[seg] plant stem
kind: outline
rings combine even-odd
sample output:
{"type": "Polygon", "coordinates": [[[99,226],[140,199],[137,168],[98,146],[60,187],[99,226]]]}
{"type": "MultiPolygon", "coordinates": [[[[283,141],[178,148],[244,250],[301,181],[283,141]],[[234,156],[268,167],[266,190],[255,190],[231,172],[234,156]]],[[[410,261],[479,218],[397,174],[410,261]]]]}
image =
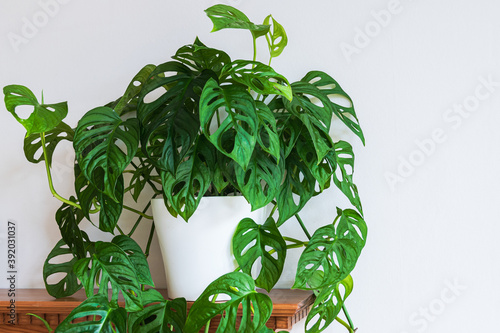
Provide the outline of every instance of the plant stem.
{"type": "Polygon", "coordinates": [[[152,223],[150,231],[150,233],[147,244],[145,252],[145,256],[148,257],[149,255],[150,248],[152,241],[154,233],[155,228],[155,224],[153,223],[152,223]]]}
{"type": "Polygon", "coordinates": [[[153,220],[153,217],[149,215],[145,214],[144,213],[133,208],[125,205],[123,205],[123,208],[130,211],[135,213],[147,219],[153,220]]]}
{"type": "Polygon", "coordinates": [[[70,205],[79,209],[81,209],[81,206],[74,202],[70,200],[64,198],[57,193],[54,188],[50,169],[50,164],[48,160],[47,153],[45,145],[45,134],[44,132],[40,134],[41,140],[41,144],[42,146],[45,163],[47,176],[50,190],[54,197],[66,204],[70,205]]]}
{"type": "Polygon", "coordinates": [[[344,303],[342,306],[342,309],[346,317],[350,327],[354,330],[355,328],[353,323],[350,317],[346,307],[344,303]]]}
{"type": "MultiPolygon", "coordinates": [[[[143,218],[143,216],[139,216],[136,222],[131,230],[128,235],[130,238],[135,231],[138,225],[139,225],[143,218]]],[[[145,208],[144,208],[142,212],[145,213],[149,208],[151,204],[151,201],[149,201],[145,208]]]]}
{"type": "Polygon", "coordinates": [[[301,244],[306,243],[308,242],[304,242],[290,237],[285,237],[284,235],[283,239],[286,241],[295,242],[293,243],[301,244]]]}
{"type": "Polygon", "coordinates": [[[118,226],[120,225],[116,225],[116,229],[118,230],[121,235],[125,235],[125,234],[121,228],[118,226]]]}
{"type": "Polygon", "coordinates": [[[335,319],[336,320],[346,328],[349,332],[350,333],[354,333],[354,330],[345,322],[337,316],[335,319]]]}
{"type": "MultiPolygon", "coordinates": [[[[253,38],[253,61],[255,62],[256,60],[257,52],[256,37],[252,36],[253,38]]],[[[256,64],[252,65],[252,68],[256,66],[254,65],[256,64]]]]}
{"type": "Polygon", "coordinates": [[[298,214],[295,214],[295,216],[301,227],[304,232],[309,240],[311,239],[311,235],[309,233],[302,220],[298,214]]]}

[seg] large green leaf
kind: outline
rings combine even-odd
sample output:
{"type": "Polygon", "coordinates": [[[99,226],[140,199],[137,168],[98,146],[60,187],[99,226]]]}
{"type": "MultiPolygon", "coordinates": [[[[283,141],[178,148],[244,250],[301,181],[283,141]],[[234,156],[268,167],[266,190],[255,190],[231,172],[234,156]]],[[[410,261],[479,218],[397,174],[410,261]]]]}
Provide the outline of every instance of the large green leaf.
{"type": "Polygon", "coordinates": [[[27,131],[27,136],[39,133],[47,132],[53,129],[66,117],[68,110],[67,103],[63,102],[55,104],[40,104],[34,94],[27,87],[19,85],[8,85],[3,88],[5,105],[8,111],[14,116],[16,120],[24,126],[27,131]],[[24,106],[33,107],[33,110],[27,118],[24,118],[16,112],[16,107],[24,106]]]}
{"type": "Polygon", "coordinates": [[[97,189],[116,201],[122,194],[117,192],[117,184],[122,176],[123,172],[135,155],[138,148],[139,140],[139,122],[134,117],[123,121],[115,111],[107,107],[98,107],[87,112],[80,120],[75,132],[74,143],[74,147],[77,159],[83,174],[97,189]]]}
{"type": "Polygon", "coordinates": [[[136,267],[129,257],[126,252],[117,245],[113,243],[97,241],[95,245],[95,251],[90,258],[81,259],[76,263],[75,270],[84,287],[88,297],[92,296],[94,292],[94,286],[99,287],[99,293],[108,296],[108,286],[112,291],[112,301],[117,301],[120,291],[125,299],[125,309],[129,312],[142,310],[142,302],[141,297],[142,293],[137,271],[139,267],[136,267]]]}
{"type": "Polygon", "coordinates": [[[257,141],[262,149],[270,154],[275,157],[279,163],[281,153],[280,144],[280,140],[277,128],[277,121],[273,113],[267,105],[262,102],[258,101],[256,102],[257,110],[257,114],[259,121],[259,133],[257,137],[257,141]]]}
{"type": "Polygon", "coordinates": [[[232,244],[234,256],[243,272],[251,276],[252,268],[259,258],[262,266],[258,275],[255,280],[256,286],[270,291],[274,286],[280,277],[282,272],[286,256],[286,243],[280,233],[272,217],[269,217],[263,225],[256,224],[251,218],[246,218],[240,221],[233,237],[232,244]],[[271,252],[276,253],[276,259],[271,252]]]}
{"type": "Polygon", "coordinates": [[[348,142],[343,141],[339,141],[334,144],[334,149],[329,152],[326,157],[334,169],[339,171],[333,173],[333,180],[336,185],[346,196],[353,205],[362,213],[362,207],[357,188],[353,181],[354,163],[355,156],[352,147],[348,142]]]}
{"type": "Polygon", "coordinates": [[[113,238],[112,242],[122,249],[128,256],[132,264],[134,265],[137,272],[138,282],[141,284],[145,284],[150,286],[154,286],[154,283],[152,279],[148,262],[146,257],[139,245],[131,238],[125,235],[119,235],[113,238]]]}
{"type": "Polygon", "coordinates": [[[221,81],[227,80],[227,75],[229,75],[233,81],[243,84],[259,94],[266,95],[281,95],[290,100],[292,99],[292,89],[287,79],[283,76],[275,72],[273,68],[256,61],[236,60],[224,67],[221,81]]]}
{"type": "Polygon", "coordinates": [[[306,333],[318,333],[324,331],[335,319],[341,310],[346,299],[352,291],[353,287],[353,282],[352,278],[349,274],[345,279],[335,284],[326,287],[320,290],[310,311],[307,317],[305,325],[306,329],[306,333]]]}
{"type": "Polygon", "coordinates": [[[58,298],[70,296],[83,287],[82,285],[78,280],[77,276],[73,270],[74,266],[78,259],[76,256],[63,240],[61,239],[54,247],[45,261],[43,268],[43,278],[47,292],[52,296],[58,298]],[[61,274],[61,272],[64,276],[56,284],[48,282],[50,276],[54,274],[61,274]],[[71,260],[65,262],[61,262],[62,258],[66,259],[68,255],[73,256],[71,260]]]}
{"type": "Polygon", "coordinates": [[[359,137],[364,145],[365,141],[364,136],[355,112],[352,100],[334,79],[324,72],[318,71],[310,71],[301,81],[309,83],[318,88],[327,99],[335,115],[355,134],[359,137]],[[343,100],[343,104],[339,103],[343,100]]]}
{"type": "Polygon", "coordinates": [[[141,311],[129,314],[128,323],[129,332],[156,333],[184,332],[183,331],[187,315],[187,307],[186,300],[182,298],[178,298],[173,300],[165,300],[159,292],[153,289],[150,289],[143,292],[143,301],[144,309],[141,311]]]}
{"type": "Polygon", "coordinates": [[[282,25],[277,22],[272,15],[268,15],[264,21],[264,25],[270,25],[272,19],[272,28],[266,36],[267,41],[271,58],[279,56],[282,53],[288,42],[288,39],[285,30],[282,25]]]}
{"type": "Polygon", "coordinates": [[[126,333],[126,328],[127,314],[125,309],[121,308],[115,303],[109,302],[106,296],[102,295],[96,295],[89,298],[83,302],[70,313],[56,329],[54,333],[126,333]],[[92,317],[94,320],[86,320],[81,323],[80,318],[92,317]],[[77,319],[80,322],[72,322],[77,319]]]}
{"type": "Polygon", "coordinates": [[[157,66],[149,64],[143,67],[135,76],[130,83],[126,90],[124,94],[119,100],[117,104],[114,108],[115,112],[119,115],[125,114],[125,113],[136,110],[138,103],[139,95],[144,86],[147,82],[152,72],[157,66]]]}
{"type": "Polygon", "coordinates": [[[201,328],[211,319],[218,315],[222,315],[220,323],[217,332],[256,332],[263,327],[270,317],[272,310],[272,302],[269,296],[255,291],[255,285],[253,279],[246,274],[238,272],[232,272],[222,276],[209,285],[192,306],[189,312],[185,328],[183,333],[198,333],[201,328]],[[230,299],[223,302],[212,302],[213,298],[218,295],[227,295],[230,299]],[[237,328],[237,314],[239,305],[243,311],[239,328],[237,328]]]}
{"type": "MultiPolygon", "coordinates": [[[[48,131],[44,132],[45,138],[45,148],[47,156],[47,162],[49,166],[51,166],[53,153],[57,145],[64,140],[73,141],[74,132],[72,128],[63,122],[60,122],[56,127],[48,131]]],[[[24,147],[23,147],[25,155],[28,161],[34,163],[38,163],[44,160],[43,150],[42,145],[41,134],[37,133],[25,137],[24,142],[24,147]]]]}
{"type": "Polygon", "coordinates": [[[233,7],[227,5],[219,4],[211,7],[205,10],[208,16],[212,21],[214,26],[212,32],[218,31],[224,29],[230,28],[243,29],[250,30],[254,38],[257,38],[264,35],[268,33],[269,29],[269,25],[257,25],[251,22],[245,14],[233,7]]]}
{"type": "Polygon", "coordinates": [[[231,85],[227,86],[219,86],[215,80],[210,79],[206,84],[203,90],[200,101],[200,122],[204,132],[207,137],[218,150],[230,157],[244,169],[246,170],[256,144],[256,138],[258,131],[258,120],[256,103],[248,91],[242,86],[231,85]],[[226,114],[221,116],[227,116],[218,127],[213,134],[210,128],[213,122],[215,117],[219,116],[220,109],[224,109],[226,114]],[[234,129],[234,147],[228,150],[223,145],[223,137],[225,133],[233,133],[234,129]]]}
{"type": "Polygon", "coordinates": [[[299,260],[295,282],[293,288],[306,289],[316,289],[323,288],[338,283],[348,276],[354,267],[365,243],[367,232],[366,224],[360,215],[353,210],[348,209],[343,211],[339,210],[339,221],[337,225],[332,224],[324,226],[316,230],[299,260]],[[322,279],[317,279],[320,273],[322,279]]]}
{"type": "Polygon", "coordinates": [[[217,76],[219,76],[224,66],[232,61],[230,57],[223,51],[207,47],[197,38],[193,44],[182,46],[172,58],[181,62],[187,66],[199,72],[207,69],[215,72],[217,76]]]}

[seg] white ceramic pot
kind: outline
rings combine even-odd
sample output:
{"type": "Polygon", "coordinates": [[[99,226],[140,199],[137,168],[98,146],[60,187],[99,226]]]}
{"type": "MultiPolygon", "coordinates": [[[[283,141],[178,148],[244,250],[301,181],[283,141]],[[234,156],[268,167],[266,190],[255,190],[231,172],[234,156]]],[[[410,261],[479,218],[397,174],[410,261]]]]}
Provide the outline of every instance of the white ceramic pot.
{"type": "Polygon", "coordinates": [[[246,217],[250,217],[257,223],[264,223],[266,216],[266,208],[257,210],[252,212],[250,205],[243,196],[231,196],[227,197],[203,197],[197,209],[187,223],[180,217],[174,218],[168,212],[162,199],[152,199],[153,216],[165,267],[168,296],[172,298],[183,297],[190,301],[194,301],[212,281],[224,274],[234,271],[237,266],[232,253],[231,239],[240,220],[246,217]]]}

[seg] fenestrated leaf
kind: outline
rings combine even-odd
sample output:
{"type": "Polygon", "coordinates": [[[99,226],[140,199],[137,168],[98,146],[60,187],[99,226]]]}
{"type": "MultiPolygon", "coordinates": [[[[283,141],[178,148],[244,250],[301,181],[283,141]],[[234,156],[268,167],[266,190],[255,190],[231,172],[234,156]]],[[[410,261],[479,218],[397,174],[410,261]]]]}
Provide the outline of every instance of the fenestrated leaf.
{"type": "Polygon", "coordinates": [[[281,186],[277,199],[279,215],[278,226],[282,225],[286,221],[300,211],[314,194],[315,179],[308,167],[301,160],[295,151],[292,152],[285,161],[285,175],[283,184],[281,186]]]}
{"type": "Polygon", "coordinates": [[[264,21],[264,25],[270,25],[272,19],[272,28],[266,36],[267,41],[269,48],[271,58],[272,57],[277,57],[282,53],[288,42],[288,39],[285,30],[282,25],[277,22],[272,15],[268,15],[264,21]]]}
{"type": "Polygon", "coordinates": [[[148,262],[146,257],[139,245],[135,241],[129,237],[125,235],[119,235],[113,238],[112,243],[118,245],[128,256],[128,257],[135,268],[137,273],[138,281],[141,284],[145,284],[150,286],[154,286],[154,283],[152,279],[148,262]]]}
{"type": "Polygon", "coordinates": [[[210,143],[204,136],[199,136],[195,145],[185,160],[178,167],[175,176],[165,171],[160,171],[164,194],[167,199],[167,204],[178,214],[182,216],[186,222],[194,212],[198,206],[199,202],[210,186],[212,178],[212,174],[210,168],[215,162],[214,155],[215,151],[210,143]]]}
{"type": "MultiPolygon", "coordinates": [[[[86,257],[86,252],[85,243],[89,241],[87,234],[79,228],[79,224],[84,216],[81,210],[64,202],[61,207],[56,211],[55,218],[60,230],[62,238],[66,244],[72,251],[76,257],[81,258],[86,257]]],[[[75,197],[71,197],[70,200],[75,201],[75,197]]]]}
{"type": "Polygon", "coordinates": [[[135,76],[130,83],[126,90],[124,94],[119,100],[116,106],[113,108],[118,115],[121,115],[136,109],[138,104],[138,97],[143,87],[147,82],[151,73],[157,66],[150,64],[143,67],[135,76]]]}
{"type": "Polygon", "coordinates": [[[244,170],[238,165],[233,166],[239,190],[250,201],[253,210],[263,207],[270,203],[278,194],[283,177],[283,169],[284,167],[283,158],[279,164],[274,157],[270,156],[259,148],[256,148],[246,170],[244,170]]]}
{"type": "Polygon", "coordinates": [[[182,46],[172,58],[181,62],[187,66],[199,72],[208,69],[216,73],[217,76],[220,75],[222,68],[231,61],[230,57],[223,51],[207,47],[197,38],[193,44],[182,46]]]}
{"type": "Polygon", "coordinates": [[[94,293],[94,286],[99,287],[99,293],[108,296],[108,288],[110,285],[112,292],[112,301],[117,301],[119,292],[123,294],[125,301],[125,308],[128,312],[132,312],[142,310],[142,302],[141,298],[142,294],[141,287],[138,279],[137,268],[132,262],[128,256],[118,245],[112,243],[99,241],[95,243],[95,251],[90,258],[80,259],[75,266],[75,270],[85,289],[88,298],[94,293]],[[89,270],[89,263],[91,267],[89,270]]]}
{"type": "Polygon", "coordinates": [[[319,294],[317,295],[314,303],[307,317],[305,326],[306,328],[306,333],[318,333],[324,331],[335,319],[341,310],[346,299],[352,291],[353,285],[352,277],[349,274],[345,279],[335,284],[326,287],[320,290],[319,294]],[[343,285],[343,290],[339,289],[343,285]]]}
{"type": "Polygon", "coordinates": [[[84,332],[93,333],[126,333],[126,328],[127,314],[125,309],[118,307],[117,303],[109,302],[108,299],[103,295],[96,295],[89,298],[83,302],[72,311],[55,330],[55,333],[80,333],[84,332]],[[93,320],[88,320],[81,322],[76,322],[72,323],[72,321],[89,316],[93,316],[93,320]]]}
{"type": "Polygon", "coordinates": [[[217,315],[224,314],[221,319],[217,332],[256,332],[263,327],[270,317],[272,310],[272,302],[269,296],[255,291],[255,285],[253,279],[246,274],[238,272],[232,272],[222,276],[209,285],[192,306],[189,312],[185,328],[184,333],[196,333],[211,319],[217,315]],[[223,302],[211,302],[216,295],[227,295],[230,299],[223,302]],[[237,322],[237,314],[240,303],[242,308],[242,315],[240,325],[238,329],[236,328],[237,322]]]}
{"type": "Polygon", "coordinates": [[[75,131],[74,143],[74,147],[78,163],[84,175],[97,189],[116,201],[122,194],[118,192],[118,183],[123,172],[135,155],[138,148],[139,140],[139,122],[134,118],[130,118],[126,120],[122,120],[115,111],[107,107],[99,107],[89,111],[81,118],[75,131]]]}
{"type": "Polygon", "coordinates": [[[316,230],[299,260],[295,282],[293,288],[306,289],[320,289],[338,283],[348,276],[354,267],[365,243],[366,239],[366,224],[359,214],[352,210],[339,211],[340,218],[337,225],[330,224],[316,230]],[[320,272],[322,279],[318,279],[318,272],[320,272]]]}
{"type": "Polygon", "coordinates": [[[257,137],[257,141],[262,149],[270,154],[276,158],[279,163],[281,151],[280,146],[280,141],[277,129],[277,122],[272,112],[268,106],[262,102],[258,101],[256,102],[257,110],[257,114],[259,121],[259,134],[257,137]]]}
{"type": "Polygon", "coordinates": [[[352,147],[348,142],[343,141],[339,141],[334,144],[334,149],[329,152],[326,157],[336,171],[333,175],[333,180],[336,185],[346,196],[353,205],[362,213],[362,207],[357,188],[353,181],[354,163],[354,155],[352,147]]]}
{"type": "MultiPolygon", "coordinates": [[[[45,135],[45,143],[48,165],[51,166],[53,153],[57,145],[63,140],[73,141],[74,132],[72,128],[63,122],[60,122],[56,127],[44,133],[45,135]]],[[[23,147],[25,155],[28,161],[34,163],[38,163],[45,160],[44,159],[42,144],[40,133],[25,136],[24,143],[24,147],[23,147]]]]}
{"type": "Polygon", "coordinates": [[[290,100],[292,99],[292,89],[287,79],[282,75],[275,72],[273,68],[256,61],[236,60],[224,67],[221,81],[227,80],[227,75],[229,75],[234,81],[245,85],[259,94],[266,95],[281,95],[290,100]]]}
{"type": "Polygon", "coordinates": [[[280,277],[282,272],[286,256],[286,243],[280,233],[272,217],[269,217],[263,225],[259,225],[249,218],[246,218],[240,221],[233,237],[232,244],[234,256],[243,272],[251,275],[252,268],[259,257],[262,266],[258,275],[255,280],[256,286],[270,291],[274,286],[280,277]],[[277,259],[269,252],[272,251],[277,254],[277,259]]]}
{"type": "Polygon", "coordinates": [[[150,289],[143,292],[143,301],[144,309],[138,312],[130,313],[128,320],[128,324],[129,332],[154,333],[183,332],[184,327],[187,315],[187,306],[185,298],[179,298],[172,300],[165,300],[161,294],[154,289],[150,289]]]}
{"type": "Polygon", "coordinates": [[[329,101],[334,114],[355,134],[359,137],[364,145],[365,141],[364,136],[355,112],[352,99],[349,96],[332,77],[325,73],[320,71],[310,71],[301,81],[310,83],[321,91],[324,96],[326,96],[329,101]],[[339,104],[341,100],[344,104],[339,104]]]}
{"type": "Polygon", "coordinates": [[[24,126],[27,131],[27,136],[39,133],[47,132],[53,129],[66,117],[68,110],[67,103],[63,102],[55,104],[40,104],[34,94],[27,87],[20,85],[8,85],[3,88],[5,105],[7,109],[15,118],[18,122],[24,126]],[[33,110],[27,118],[23,118],[16,113],[16,108],[20,106],[32,106],[33,110]]]}
{"type": "Polygon", "coordinates": [[[47,257],[43,267],[43,278],[47,292],[52,296],[58,298],[70,296],[83,287],[82,285],[78,280],[77,276],[74,271],[73,268],[78,259],[75,255],[62,239],[54,246],[54,247],[47,257]],[[65,275],[56,284],[48,282],[50,275],[61,273],[65,275]],[[60,262],[61,258],[65,258],[69,255],[73,256],[71,260],[64,262],[60,262]]]}
{"type": "Polygon", "coordinates": [[[246,170],[256,144],[256,138],[258,131],[258,120],[255,101],[247,90],[241,86],[232,85],[220,87],[215,80],[210,79],[206,84],[203,90],[200,101],[200,123],[206,136],[218,150],[230,157],[244,169],[246,170]],[[218,127],[213,134],[210,129],[214,116],[219,112],[222,107],[228,115],[218,127]],[[222,137],[227,132],[231,133],[234,129],[234,147],[228,151],[223,145],[222,137]]]}
{"type": "Polygon", "coordinates": [[[257,38],[264,35],[268,33],[269,29],[269,25],[257,25],[251,22],[245,14],[233,7],[227,5],[219,4],[211,7],[205,10],[208,16],[212,21],[214,25],[212,32],[218,31],[223,29],[232,28],[243,29],[250,30],[254,38],[257,38]]]}

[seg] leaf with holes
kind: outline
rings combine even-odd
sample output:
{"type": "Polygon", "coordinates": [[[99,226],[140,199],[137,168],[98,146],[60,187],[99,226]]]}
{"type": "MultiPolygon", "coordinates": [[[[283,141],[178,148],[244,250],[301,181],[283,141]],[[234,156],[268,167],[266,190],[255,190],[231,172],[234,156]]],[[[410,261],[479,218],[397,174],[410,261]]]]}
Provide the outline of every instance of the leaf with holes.
{"type": "Polygon", "coordinates": [[[256,61],[236,60],[223,68],[222,81],[228,80],[227,76],[228,74],[233,81],[243,84],[259,94],[266,95],[281,95],[290,100],[292,99],[292,89],[287,79],[283,76],[275,72],[273,68],[256,61]]]}
{"type": "Polygon", "coordinates": [[[339,217],[339,221],[337,225],[331,224],[317,229],[306,248],[299,259],[295,281],[293,288],[304,289],[319,289],[337,283],[345,278],[351,272],[355,265],[365,243],[366,237],[366,224],[359,214],[352,210],[338,210],[339,217]],[[318,279],[318,273],[321,273],[321,279],[318,279]]]}
{"type": "Polygon", "coordinates": [[[54,247],[47,257],[43,266],[43,278],[47,292],[52,296],[58,298],[70,296],[83,287],[82,285],[78,280],[77,276],[74,271],[73,268],[78,259],[62,239],[54,246],[54,247]],[[54,274],[60,274],[64,274],[64,277],[60,279],[57,283],[49,283],[50,276],[54,274]],[[66,258],[72,256],[71,260],[67,260],[66,258]],[[68,261],[61,262],[63,259],[68,261]]]}
{"type": "Polygon", "coordinates": [[[186,222],[197,208],[201,199],[208,189],[212,180],[210,168],[215,162],[213,157],[215,152],[212,146],[204,136],[199,136],[195,145],[183,163],[179,165],[175,176],[165,171],[160,171],[164,194],[167,199],[167,202],[176,213],[182,216],[186,222]]]}
{"type": "Polygon", "coordinates": [[[7,109],[15,118],[18,122],[24,126],[27,131],[27,136],[39,133],[47,132],[55,128],[66,117],[68,110],[67,103],[63,102],[55,104],[40,104],[34,94],[27,87],[20,85],[8,85],[3,88],[5,105],[7,109]],[[21,106],[26,106],[33,107],[33,110],[27,118],[24,118],[16,112],[16,108],[21,106]]]}
{"type": "Polygon", "coordinates": [[[277,22],[272,15],[268,15],[264,21],[264,25],[270,25],[272,19],[272,28],[266,36],[271,58],[279,56],[282,53],[288,42],[288,39],[285,30],[282,25],[277,22]]]}
{"type": "Polygon", "coordinates": [[[272,310],[272,302],[269,296],[255,291],[255,285],[253,279],[246,274],[239,272],[233,272],[223,275],[211,283],[194,303],[190,309],[186,323],[184,333],[196,333],[211,319],[218,315],[222,315],[217,332],[255,332],[263,327],[270,317],[272,310]],[[225,295],[229,297],[229,300],[221,302],[211,302],[216,295],[225,295]],[[241,306],[242,316],[239,328],[236,330],[238,315],[238,306],[241,306]]]}
{"type": "Polygon", "coordinates": [[[223,51],[207,47],[197,38],[193,44],[182,46],[172,58],[197,71],[197,72],[201,72],[206,69],[213,71],[219,76],[224,66],[232,61],[230,57],[223,51]]]}
{"type": "Polygon", "coordinates": [[[127,314],[125,309],[121,308],[115,303],[111,302],[103,295],[96,295],[87,299],[74,309],[59,325],[56,329],[54,333],[78,333],[82,332],[95,333],[126,333],[126,328],[127,314]],[[93,320],[89,320],[87,319],[92,316],[93,320]]]}
{"type": "MultiPolygon", "coordinates": [[[[85,257],[87,251],[85,246],[89,241],[87,234],[79,228],[79,224],[84,217],[82,211],[79,209],[64,202],[61,207],[57,211],[55,215],[55,219],[59,227],[62,238],[77,258],[81,258],[85,257]]],[[[69,199],[74,202],[77,200],[73,197],[69,199]]]]}
{"type": "Polygon", "coordinates": [[[246,218],[240,221],[232,239],[232,244],[234,256],[244,273],[251,275],[252,268],[256,262],[260,259],[261,267],[259,274],[255,280],[256,286],[270,291],[274,286],[280,277],[282,272],[286,256],[286,243],[280,233],[272,217],[269,217],[263,225],[256,224],[251,218],[246,218]],[[270,252],[276,253],[275,257],[270,252]]]}
{"type": "Polygon", "coordinates": [[[326,157],[330,163],[337,171],[333,173],[333,180],[336,185],[346,196],[349,200],[361,213],[363,212],[361,203],[357,188],[357,186],[353,183],[354,161],[354,155],[352,147],[348,142],[342,141],[334,143],[334,149],[328,153],[326,157]]]}
{"type": "Polygon", "coordinates": [[[75,270],[84,287],[88,298],[93,295],[95,285],[99,288],[99,293],[108,296],[108,286],[112,291],[112,301],[117,301],[120,291],[125,299],[125,308],[128,312],[132,312],[142,310],[142,304],[141,297],[142,293],[137,273],[138,267],[136,267],[127,254],[117,245],[112,243],[99,241],[95,243],[95,251],[90,258],[81,259],[76,263],[75,270]]]}
{"type": "Polygon", "coordinates": [[[254,39],[264,35],[268,33],[269,29],[269,25],[257,25],[251,22],[245,14],[233,7],[226,5],[219,4],[211,7],[205,10],[206,13],[213,23],[213,27],[212,32],[218,31],[220,30],[229,28],[244,29],[251,31],[252,35],[254,39]]]}
{"type": "MultiPolygon", "coordinates": [[[[61,122],[54,128],[44,133],[45,137],[45,148],[47,156],[47,162],[50,167],[52,164],[52,156],[57,145],[64,140],[73,141],[74,132],[72,128],[63,122],[61,122]]],[[[42,144],[40,133],[25,136],[24,143],[24,147],[23,147],[25,155],[28,161],[32,163],[38,163],[45,160],[44,159],[42,144]]]]}
{"type": "Polygon", "coordinates": [[[185,298],[179,298],[172,300],[165,300],[161,294],[154,289],[150,289],[143,292],[143,301],[144,309],[138,312],[130,313],[128,320],[128,326],[129,332],[153,333],[182,332],[183,331],[187,315],[187,304],[185,298]]]}
{"type": "Polygon", "coordinates": [[[307,317],[305,326],[306,328],[306,333],[318,333],[323,331],[333,322],[340,312],[345,301],[352,291],[353,287],[353,282],[352,278],[349,274],[346,278],[336,284],[323,288],[316,297],[315,301],[307,317]]]}
{"type": "Polygon", "coordinates": [[[249,92],[242,86],[233,85],[220,87],[215,80],[210,79],[205,86],[202,93],[200,101],[200,122],[204,133],[207,137],[217,149],[231,158],[243,168],[246,170],[256,144],[256,138],[258,131],[258,120],[256,104],[249,92]],[[214,116],[220,112],[220,109],[224,109],[227,116],[218,127],[212,135],[210,128],[214,116]],[[222,138],[226,132],[232,133],[234,129],[234,146],[231,150],[226,150],[222,143],[222,138]]]}
{"type": "Polygon", "coordinates": [[[147,82],[152,72],[157,66],[150,64],[143,67],[135,76],[130,83],[126,90],[124,94],[119,100],[116,106],[113,108],[118,115],[122,115],[132,111],[136,110],[138,103],[139,95],[143,87],[147,82]]]}
{"type": "Polygon", "coordinates": [[[81,118],[75,131],[74,143],[74,147],[78,163],[84,175],[97,189],[116,201],[124,194],[117,192],[118,184],[123,172],[135,155],[138,148],[139,140],[139,122],[134,117],[123,121],[114,110],[106,107],[99,107],[89,111],[81,118]]]}
{"type": "Polygon", "coordinates": [[[352,99],[348,95],[332,77],[325,73],[320,71],[310,71],[301,81],[310,83],[321,91],[324,96],[328,99],[333,112],[353,133],[359,137],[364,145],[365,141],[364,136],[355,112],[352,99]],[[343,104],[340,104],[342,100],[343,104]]]}
{"type": "Polygon", "coordinates": [[[138,282],[141,284],[145,284],[150,286],[154,286],[154,283],[152,279],[148,262],[146,257],[139,245],[131,238],[125,235],[118,235],[113,238],[112,243],[118,245],[128,256],[131,262],[134,266],[137,272],[138,282]]]}
{"type": "Polygon", "coordinates": [[[277,122],[273,113],[267,105],[262,102],[258,101],[256,102],[257,110],[257,114],[259,121],[259,133],[257,137],[257,141],[261,148],[276,158],[277,162],[279,162],[281,153],[280,140],[277,129],[277,122]]]}

